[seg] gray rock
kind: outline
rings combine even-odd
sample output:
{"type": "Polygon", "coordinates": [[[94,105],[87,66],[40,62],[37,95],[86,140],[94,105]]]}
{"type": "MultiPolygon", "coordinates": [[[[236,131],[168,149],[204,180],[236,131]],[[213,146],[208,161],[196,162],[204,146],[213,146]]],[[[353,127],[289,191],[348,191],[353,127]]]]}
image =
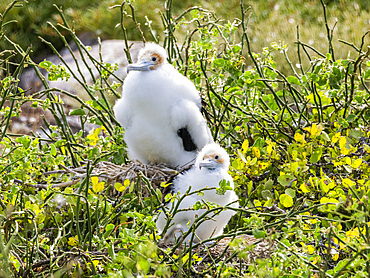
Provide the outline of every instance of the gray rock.
{"type": "MultiPolygon", "coordinates": [[[[66,67],[67,71],[71,74],[71,78],[67,82],[66,80],[48,81],[49,86],[52,88],[56,88],[78,95],[84,94],[85,89],[79,84],[85,80],[88,85],[93,85],[93,78],[100,78],[99,73],[95,66],[86,53],[83,52],[84,59],[82,59],[80,53],[77,48],[71,46],[76,61],[68,49],[69,48],[64,48],[60,53],[63,59],[68,66],[70,70],[66,67]]],[[[119,68],[115,73],[122,81],[126,76],[128,61],[124,52],[125,44],[123,40],[106,40],[101,42],[101,55],[103,63],[109,63],[113,65],[117,63],[119,68]]],[[[21,76],[19,85],[22,89],[27,90],[31,93],[38,92],[45,89],[43,85],[33,69],[27,69],[21,76]]],[[[130,47],[130,53],[134,60],[136,60],[138,52],[143,46],[143,43],[139,42],[129,42],[130,47]]],[[[89,54],[97,60],[100,61],[99,49],[100,47],[98,43],[90,46],[91,48],[89,54]]],[[[52,55],[44,59],[57,65],[62,63],[57,55],[52,55]]],[[[45,77],[47,76],[47,71],[41,70],[45,77]]]]}
{"type": "MultiPolygon", "coordinates": [[[[85,52],[82,52],[84,59],[82,59],[77,47],[73,43],[69,46],[72,50],[73,56],[67,47],[59,52],[68,67],[63,64],[57,55],[45,57],[45,60],[49,61],[56,65],[62,64],[71,75],[68,81],[64,80],[51,81],[47,80],[47,74],[46,70],[40,68],[40,70],[45,77],[50,88],[56,88],[76,95],[85,100],[90,99],[85,89],[79,82],[85,83],[89,86],[94,85],[93,76],[96,80],[100,77],[99,72],[94,64],[85,52]]],[[[89,54],[95,59],[104,63],[109,63],[113,65],[117,62],[119,69],[114,74],[123,81],[126,76],[128,62],[124,51],[125,43],[123,40],[106,40],[101,42],[101,48],[97,43],[90,46],[89,54]]],[[[29,134],[36,131],[41,133],[40,126],[44,125],[42,118],[42,114],[50,124],[55,125],[55,121],[51,113],[40,108],[33,108],[28,104],[24,104],[22,108],[21,116],[17,118],[13,118],[9,131],[14,133],[23,134],[29,134]]],[[[46,89],[32,67],[24,71],[20,78],[19,87],[27,91],[27,95],[39,92],[46,89]]],[[[72,99],[62,93],[55,92],[63,99],[65,113],[68,115],[70,110],[80,106],[72,99]]],[[[143,46],[143,42],[129,42],[130,50],[130,55],[135,62],[139,51],[143,46]]],[[[78,116],[67,116],[68,122],[73,131],[78,131],[80,127],[78,116]]],[[[111,77],[109,82],[120,82],[117,78],[111,77]]],[[[111,96],[107,96],[113,104],[115,97],[111,96]]],[[[86,125],[86,131],[94,127],[93,125],[86,125]]]]}

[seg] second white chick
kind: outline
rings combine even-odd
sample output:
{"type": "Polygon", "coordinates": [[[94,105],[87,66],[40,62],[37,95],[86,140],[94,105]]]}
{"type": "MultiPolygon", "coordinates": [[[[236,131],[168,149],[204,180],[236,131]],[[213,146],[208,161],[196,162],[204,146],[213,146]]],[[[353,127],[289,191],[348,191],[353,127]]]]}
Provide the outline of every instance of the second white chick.
{"type": "MultiPolygon", "coordinates": [[[[185,197],[180,203],[178,209],[185,209],[192,208],[196,202],[204,200],[214,203],[220,206],[224,206],[228,205],[233,208],[239,207],[238,198],[234,190],[234,185],[233,180],[228,171],[230,161],[227,152],[217,144],[213,143],[205,146],[197,156],[196,163],[192,168],[176,177],[173,181],[173,193],[180,192],[180,197],[186,193],[191,185],[191,192],[206,188],[218,188],[221,180],[225,180],[230,183],[231,190],[227,190],[224,195],[217,194],[215,189],[209,190],[204,190],[204,195],[193,194],[185,197]]],[[[194,241],[196,242],[221,235],[224,228],[236,211],[227,208],[218,214],[211,212],[206,216],[211,219],[206,220],[199,225],[195,231],[194,241]]],[[[190,226],[194,223],[195,219],[205,213],[207,209],[201,209],[197,210],[190,210],[177,212],[173,217],[171,222],[171,226],[163,237],[166,244],[174,242],[179,235],[179,230],[183,234],[187,232],[190,226]]],[[[156,223],[159,232],[162,232],[166,225],[167,221],[165,214],[161,212],[156,223]]],[[[179,201],[175,199],[175,202],[167,205],[168,208],[175,207],[179,201]]],[[[190,233],[185,240],[189,241],[192,235],[190,233]]]]}
{"type": "Polygon", "coordinates": [[[164,163],[175,168],[194,162],[197,152],[207,144],[214,142],[206,122],[201,113],[201,99],[199,93],[192,82],[180,73],[171,65],[167,61],[166,51],[159,45],[152,43],[147,43],[145,47],[139,52],[138,63],[129,65],[128,74],[123,85],[122,98],[117,101],[114,107],[114,112],[118,122],[125,128],[124,139],[127,145],[129,157],[145,163],[164,163]]]}

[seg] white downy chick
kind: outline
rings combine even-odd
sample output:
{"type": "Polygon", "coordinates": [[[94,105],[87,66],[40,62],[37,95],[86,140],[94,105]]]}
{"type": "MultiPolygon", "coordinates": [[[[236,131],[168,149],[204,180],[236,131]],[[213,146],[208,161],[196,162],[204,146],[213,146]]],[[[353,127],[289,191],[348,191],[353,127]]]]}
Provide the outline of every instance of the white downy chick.
{"type": "Polygon", "coordinates": [[[159,45],[152,43],[148,43],[139,53],[137,64],[128,65],[128,75],[123,84],[122,98],[117,101],[114,107],[114,112],[118,122],[125,128],[124,139],[127,145],[129,157],[145,163],[152,163],[156,164],[163,163],[173,167],[180,167],[192,162],[196,158],[196,153],[206,145],[214,141],[206,122],[201,113],[201,99],[199,93],[192,82],[180,73],[166,61],[167,56],[165,50],[159,45]]]}
{"type": "MultiPolygon", "coordinates": [[[[216,143],[212,143],[205,146],[197,156],[196,162],[194,166],[185,172],[175,177],[173,181],[172,190],[174,194],[180,192],[179,198],[184,195],[191,185],[191,192],[206,188],[219,188],[220,181],[224,180],[229,183],[232,190],[227,190],[224,195],[217,194],[215,189],[203,191],[204,195],[193,194],[185,197],[180,203],[178,209],[185,209],[192,208],[196,202],[204,200],[214,203],[220,206],[229,206],[235,208],[239,207],[238,198],[234,190],[234,184],[232,178],[228,172],[230,161],[227,152],[216,143]]],[[[194,237],[195,241],[202,240],[221,235],[224,228],[236,211],[230,209],[226,209],[219,213],[211,212],[206,216],[211,219],[202,222],[195,231],[196,236],[194,237]]],[[[197,210],[190,210],[177,212],[174,216],[170,224],[171,226],[163,237],[167,243],[173,243],[176,239],[171,230],[175,228],[178,232],[180,226],[182,229],[182,233],[186,233],[196,218],[206,212],[206,208],[197,210]]],[[[166,225],[167,221],[165,214],[161,212],[158,217],[156,224],[159,232],[162,232],[166,225]]],[[[166,204],[169,209],[176,207],[178,201],[177,199],[172,203],[166,204]]],[[[190,233],[185,240],[188,241],[191,237],[190,233]]]]}

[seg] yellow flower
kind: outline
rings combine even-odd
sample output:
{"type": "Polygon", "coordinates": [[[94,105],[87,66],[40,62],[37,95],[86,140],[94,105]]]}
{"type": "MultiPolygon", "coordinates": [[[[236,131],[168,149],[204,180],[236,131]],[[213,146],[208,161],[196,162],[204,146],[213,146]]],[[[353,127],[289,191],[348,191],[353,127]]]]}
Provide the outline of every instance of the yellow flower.
{"type": "Polygon", "coordinates": [[[254,200],[254,204],[257,208],[258,207],[262,206],[262,203],[258,200],[254,200]]]}
{"type": "Polygon", "coordinates": [[[341,161],[337,161],[333,160],[332,163],[333,161],[334,167],[335,167],[339,166],[344,164],[345,163],[341,161]]]}
{"type": "Polygon", "coordinates": [[[103,190],[104,190],[104,182],[99,182],[99,178],[95,176],[91,178],[92,183],[93,191],[97,193],[103,190]]]}
{"type": "Polygon", "coordinates": [[[37,217],[40,214],[41,210],[41,208],[36,204],[34,204],[29,201],[28,200],[25,204],[25,208],[30,210],[34,212],[37,217]]]}
{"type": "Polygon", "coordinates": [[[312,126],[313,127],[307,127],[303,129],[308,130],[306,131],[310,132],[311,138],[314,138],[321,134],[323,127],[321,124],[318,125],[314,123],[312,126]]]}
{"type": "Polygon", "coordinates": [[[92,262],[95,267],[97,267],[98,263],[99,265],[99,260],[93,260],[92,262]]]}
{"type": "Polygon", "coordinates": [[[272,140],[266,140],[267,145],[268,143],[267,149],[267,153],[270,155],[273,151],[276,145],[276,143],[271,141],[272,140]]]}
{"type": "Polygon", "coordinates": [[[346,249],[346,245],[340,241],[336,238],[334,236],[333,240],[334,244],[338,245],[339,243],[339,249],[342,250],[346,249]]]}
{"type": "Polygon", "coordinates": [[[249,147],[249,143],[247,138],[242,144],[242,149],[243,153],[247,152],[247,151],[249,147]]]}
{"type": "Polygon", "coordinates": [[[70,237],[68,240],[68,244],[71,246],[77,246],[78,244],[78,240],[74,237],[70,237]]]}
{"type": "Polygon", "coordinates": [[[114,185],[115,189],[119,192],[121,192],[125,190],[125,186],[120,183],[115,183],[114,185]]]}
{"type": "Polygon", "coordinates": [[[308,245],[307,247],[307,251],[311,256],[314,252],[315,254],[315,247],[311,245],[308,245]]]}
{"type": "Polygon", "coordinates": [[[339,259],[339,252],[337,250],[333,249],[331,249],[330,252],[331,256],[332,254],[332,258],[335,262],[336,261],[339,259]]]}
{"type": "Polygon", "coordinates": [[[299,133],[295,133],[294,137],[295,141],[303,143],[306,143],[305,139],[305,135],[303,133],[303,135],[299,133]]]}
{"type": "Polygon", "coordinates": [[[360,158],[359,158],[353,162],[352,165],[353,168],[359,168],[362,163],[362,159],[360,158]]]}
{"type": "Polygon", "coordinates": [[[357,185],[356,184],[355,182],[348,178],[344,178],[343,180],[342,178],[342,185],[350,187],[353,186],[357,185]]]}
{"type": "Polygon", "coordinates": [[[341,154],[346,155],[348,155],[350,153],[352,146],[349,145],[349,148],[347,148],[347,142],[346,137],[341,137],[339,141],[339,145],[341,154]]]}
{"type": "Polygon", "coordinates": [[[349,157],[345,157],[344,160],[347,165],[351,166],[352,164],[351,158],[349,157]]]}
{"type": "Polygon", "coordinates": [[[341,135],[341,133],[339,132],[337,133],[333,136],[331,140],[332,144],[334,144],[340,139],[341,135]]]}
{"type": "Polygon", "coordinates": [[[258,158],[261,156],[259,148],[255,147],[253,147],[252,150],[253,155],[258,158]]]}
{"type": "Polygon", "coordinates": [[[312,224],[314,224],[318,222],[318,220],[316,219],[309,219],[309,222],[312,224]]]}
{"type": "Polygon", "coordinates": [[[346,236],[350,238],[355,238],[359,237],[360,233],[357,227],[354,229],[352,229],[346,232],[346,236]]]}
{"type": "Polygon", "coordinates": [[[100,128],[95,128],[97,129],[90,130],[90,131],[86,138],[89,140],[89,144],[92,146],[95,146],[97,143],[99,139],[99,138],[98,134],[99,135],[102,129],[100,128]]]}

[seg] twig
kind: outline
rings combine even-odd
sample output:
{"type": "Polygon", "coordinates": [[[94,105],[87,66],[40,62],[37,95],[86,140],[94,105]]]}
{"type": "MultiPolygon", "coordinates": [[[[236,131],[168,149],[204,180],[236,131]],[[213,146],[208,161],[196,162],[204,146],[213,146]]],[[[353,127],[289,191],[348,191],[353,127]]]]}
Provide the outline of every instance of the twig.
{"type": "Polygon", "coordinates": [[[46,189],[51,188],[62,188],[70,186],[76,184],[81,181],[77,180],[69,181],[57,184],[53,184],[50,186],[46,184],[31,184],[25,183],[22,181],[18,179],[14,179],[14,183],[15,182],[22,185],[34,188],[46,189]]]}

